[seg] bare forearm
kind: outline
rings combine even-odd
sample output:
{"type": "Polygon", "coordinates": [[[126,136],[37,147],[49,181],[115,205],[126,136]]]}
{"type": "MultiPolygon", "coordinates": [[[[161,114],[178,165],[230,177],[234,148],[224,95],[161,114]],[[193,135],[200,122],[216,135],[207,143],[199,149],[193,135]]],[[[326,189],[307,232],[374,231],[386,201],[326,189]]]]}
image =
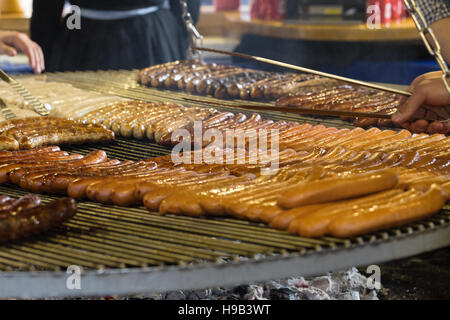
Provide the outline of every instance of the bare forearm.
{"type": "Polygon", "coordinates": [[[450,17],[442,19],[441,19],[435,22],[430,26],[434,33],[435,33],[436,37],[439,42],[441,48],[441,52],[445,60],[450,64],[450,17]]]}

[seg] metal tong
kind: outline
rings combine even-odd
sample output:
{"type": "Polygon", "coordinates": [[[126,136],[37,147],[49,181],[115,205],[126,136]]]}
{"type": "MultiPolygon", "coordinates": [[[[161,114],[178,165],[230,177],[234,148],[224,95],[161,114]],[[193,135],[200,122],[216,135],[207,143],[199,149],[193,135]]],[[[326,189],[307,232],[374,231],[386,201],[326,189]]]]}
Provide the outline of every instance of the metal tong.
{"type": "Polygon", "coordinates": [[[20,96],[24,98],[26,104],[28,104],[32,106],[35,112],[42,116],[48,116],[50,107],[48,105],[44,104],[34,97],[23,85],[12,78],[1,69],[0,70],[0,78],[10,85],[20,96]]]}
{"type": "Polygon", "coordinates": [[[0,97],[0,111],[3,116],[6,120],[10,120],[11,119],[16,118],[16,116],[12,110],[8,108],[5,102],[0,97]]]}
{"type": "Polygon", "coordinates": [[[303,67],[296,66],[291,64],[285,63],[270,59],[249,55],[240,53],[224,51],[220,50],[200,47],[192,47],[192,49],[228,55],[242,58],[265,63],[298,71],[317,75],[362,86],[394,93],[406,96],[411,96],[410,92],[389,87],[377,84],[354,79],[340,76],[307,68],[303,67]]]}
{"type": "MultiPolygon", "coordinates": [[[[298,71],[317,75],[345,82],[375,89],[389,92],[405,96],[412,96],[411,92],[382,85],[336,75],[311,69],[290,64],[266,58],[239,53],[201,47],[192,47],[193,50],[204,51],[239,57],[246,59],[260,62],[298,71]]],[[[317,110],[302,108],[276,107],[272,107],[249,105],[240,105],[241,108],[253,110],[264,110],[288,112],[307,114],[317,114],[329,116],[343,116],[357,118],[368,118],[391,119],[391,116],[386,114],[369,113],[346,111],[324,110],[317,110]]],[[[447,124],[450,120],[441,120],[439,121],[447,124]]]]}
{"type": "Polygon", "coordinates": [[[364,118],[391,119],[391,116],[387,114],[374,113],[358,112],[335,110],[329,110],[313,109],[293,107],[282,107],[262,105],[250,104],[235,105],[233,104],[210,102],[212,101],[205,102],[200,100],[183,97],[184,100],[197,103],[210,104],[229,107],[238,108],[249,110],[262,111],[270,111],[287,112],[294,113],[311,115],[334,116],[341,117],[364,118]]]}

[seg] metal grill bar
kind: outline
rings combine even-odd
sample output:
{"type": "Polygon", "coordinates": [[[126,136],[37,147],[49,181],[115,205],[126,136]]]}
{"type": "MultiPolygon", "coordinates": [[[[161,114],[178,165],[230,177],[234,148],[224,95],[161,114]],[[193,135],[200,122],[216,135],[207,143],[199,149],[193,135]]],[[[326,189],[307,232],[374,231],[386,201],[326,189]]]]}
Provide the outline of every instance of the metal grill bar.
{"type": "MultiPolygon", "coordinates": [[[[202,259],[213,261],[216,261],[222,254],[218,252],[213,252],[199,248],[191,248],[190,252],[186,252],[184,247],[176,243],[173,244],[156,240],[157,239],[146,239],[142,237],[124,234],[120,228],[106,226],[101,230],[95,230],[91,233],[106,239],[111,239],[134,244],[138,243],[142,246],[159,250],[163,253],[177,258],[183,255],[185,255],[189,261],[191,258],[202,259]]],[[[85,226],[89,230],[98,226],[81,220],[74,223],[67,223],[67,227],[78,227],[85,226]]]]}
{"type": "MultiPolygon", "coordinates": [[[[179,234],[180,229],[173,231],[169,230],[178,227],[174,224],[164,221],[159,227],[143,226],[143,222],[137,221],[132,221],[130,222],[124,222],[120,223],[122,230],[120,231],[126,231],[131,232],[134,230],[142,232],[143,235],[149,236],[154,235],[166,240],[168,242],[175,241],[175,243],[191,243],[191,245],[197,245],[197,242],[204,243],[208,240],[208,247],[210,248],[216,245],[218,246],[214,249],[225,251],[235,250],[237,254],[248,254],[253,252],[257,253],[262,252],[268,252],[273,251],[262,246],[255,246],[248,244],[240,244],[238,249],[234,249],[235,243],[233,245],[229,246],[220,247],[218,241],[214,241],[209,244],[210,239],[202,236],[205,232],[201,229],[194,229],[195,233],[200,233],[200,236],[193,235],[187,236],[179,234]],[[133,222],[137,223],[138,225],[133,224],[133,222]]],[[[117,221],[113,219],[113,223],[109,223],[110,219],[103,217],[99,212],[95,212],[96,217],[88,217],[95,221],[96,225],[101,226],[117,225],[117,221]]],[[[211,233],[215,236],[226,237],[223,233],[217,232],[206,232],[206,235],[211,235],[211,233]]],[[[181,228],[181,231],[189,231],[193,229],[186,228],[181,228]]]]}

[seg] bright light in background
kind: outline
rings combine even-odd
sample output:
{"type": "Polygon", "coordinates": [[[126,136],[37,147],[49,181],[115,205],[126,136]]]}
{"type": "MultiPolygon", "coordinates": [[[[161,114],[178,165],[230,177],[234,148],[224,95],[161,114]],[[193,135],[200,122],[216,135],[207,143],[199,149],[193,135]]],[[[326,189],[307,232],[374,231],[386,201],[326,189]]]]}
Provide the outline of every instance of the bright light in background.
{"type": "Polygon", "coordinates": [[[19,0],[21,8],[22,8],[26,16],[31,16],[32,12],[32,1],[34,0],[19,0]]]}
{"type": "Polygon", "coordinates": [[[5,14],[23,14],[27,17],[30,17],[32,12],[32,0],[0,0],[0,3],[1,13],[5,14]]]}

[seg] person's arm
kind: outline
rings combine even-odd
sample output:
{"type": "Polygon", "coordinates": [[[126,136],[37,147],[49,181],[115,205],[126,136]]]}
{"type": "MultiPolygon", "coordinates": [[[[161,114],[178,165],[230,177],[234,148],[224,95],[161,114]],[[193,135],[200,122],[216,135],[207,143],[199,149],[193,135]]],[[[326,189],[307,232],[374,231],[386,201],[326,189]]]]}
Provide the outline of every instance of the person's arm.
{"type": "Polygon", "coordinates": [[[51,49],[55,38],[58,31],[59,33],[61,22],[61,18],[64,5],[64,0],[33,0],[33,10],[30,25],[30,33],[31,39],[40,45],[44,53],[44,57],[48,58],[51,54],[51,49]]]}
{"type": "MultiPolygon", "coordinates": [[[[412,93],[411,97],[402,99],[397,112],[392,117],[393,122],[398,124],[415,132],[444,133],[450,132],[450,124],[441,122],[436,120],[450,119],[450,94],[446,88],[442,80],[442,71],[438,71],[425,74],[416,78],[412,83],[408,90],[412,93]]],[[[446,0],[417,0],[417,3],[431,29],[432,29],[440,45],[443,57],[449,64],[450,60],[450,1],[446,0]]]]}
{"type": "MultiPolygon", "coordinates": [[[[449,65],[450,63],[450,17],[448,17],[439,20],[431,24],[430,27],[433,31],[436,37],[439,42],[441,48],[441,52],[444,58],[449,65]]],[[[450,4],[449,7],[450,9],[450,4]]]]}
{"type": "Polygon", "coordinates": [[[10,56],[15,56],[19,52],[26,54],[29,60],[30,65],[33,69],[35,73],[41,73],[45,69],[44,56],[42,51],[39,45],[30,39],[26,34],[13,31],[0,31],[0,54],[4,54],[10,56]]]}
{"type": "Polygon", "coordinates": [[[404,97],[401,101],[399,106],[397,112],[392,115],[393,122],[418,133],[424,132],[435,133],[446,133],[450,132],[450,123],[443,123],[435,120],[441,120],[450,119],[450,95],[444,85],[442,79],[442,72],[438,71],[425,74],[418,77],[414,80],[407,90],[413,94],[408,98],[404,97]]]}

